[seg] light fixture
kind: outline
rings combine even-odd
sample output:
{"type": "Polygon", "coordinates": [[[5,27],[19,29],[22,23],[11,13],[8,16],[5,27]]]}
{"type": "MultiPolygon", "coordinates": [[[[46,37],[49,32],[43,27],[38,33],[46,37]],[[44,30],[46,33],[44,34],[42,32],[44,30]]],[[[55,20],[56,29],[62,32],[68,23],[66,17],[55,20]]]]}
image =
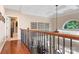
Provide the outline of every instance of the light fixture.
{"type": "Polygon", "coordinates": [[[5,18],[3,17],[1,11],[0,14],[0,20],[2,20],[5,24],[5,18]]]}
{"type": "Polygon", "coordinates": [[[59,32],[58,29],[58,5],[56,5],[56,28],[55,32],[59,32]]]}

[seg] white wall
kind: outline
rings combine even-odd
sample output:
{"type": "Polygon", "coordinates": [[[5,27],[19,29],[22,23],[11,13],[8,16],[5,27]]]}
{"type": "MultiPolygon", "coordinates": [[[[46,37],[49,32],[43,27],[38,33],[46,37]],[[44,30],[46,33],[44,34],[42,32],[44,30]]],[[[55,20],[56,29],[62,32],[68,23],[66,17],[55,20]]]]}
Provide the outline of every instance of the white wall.
{"type": "Polygon", "coordinates": [[[5,26],[4,22],[0,21],[0,40],[2,40],[4,38],[5,34],[5,26]]]}
{"type": "MultiPolygon", "coordinates": [[[[0,52],[5,42],[5,23],[4,22],[0,20],[0,52]]],[[[5,12],[4,7],[0,5],[0,11],[5,18],[5,12]]]]}
{"type": "Polygon", "coordinates": [[[10,34],[11,30],[10,32],[11,27],[10,23],[11,25],[11,21],[10,17],[7,17],[6,15],[5,27],[5,32],[6,30],[5,35],[8,40],[10,38],[10,34]]]}
{"type": "MultiPolygon", "coordinates": [[[[23,29],[27,29],[29,26],[29,29],[31,25],[29,24],[32,22],[39,22],[50,23],[50,20],[48,18],[36,16],[28,15],[21,14],[20,12],[12,10],[8,10],[8,8],[6,11],[6,15],[9,16],[17,17],[18,23],[18,38],[19,40],[21,35],[19,34],[21,33],[20,28],[23,29]]],[[[51,24],[50,25],[51,27],[51,24]]],[[[51,31],[51,28],[50,29],[51,31]]]]}
{"type": "Polygon", "coordinates": [[[0,5],[0,12],[1,12],[4,17],[5,15],[5,11],[4,6],[0,5]]]}
{"type": "Polygon", "coordinates": [[[5,25],[1,20],[0,22],[0,51],[1,51],[3,44],[3,43],[5,40],[5,25]]]}
{"type": "MultiPolygon", "coordinates": [[[[6,32],[7,32],[6,35],[9,35],[10,38],[10,29],[12,28],[10,26],[11,24],[10,23],[11,23],[11,20],[10,17],[17,17],[18,23],[19,24],[20,16],[22,16],[18,13],[17,12],[11,11],[10,10],[5,10],[6,16],[7,16],[7,18],[9,18],[9,19],[7,20],[6,25],[8,26],[6,28],[8,28],[6,32]]],[[[19,31],[19,26],[18,26],[18,31],[19,31]]],[[[19,33],[18,33],[19,34],[19,33]]],[[[19,35],[18,36],[19,36],[19,35]]],[[[19,37],[18,37],[19,38],[19,37]]]]}

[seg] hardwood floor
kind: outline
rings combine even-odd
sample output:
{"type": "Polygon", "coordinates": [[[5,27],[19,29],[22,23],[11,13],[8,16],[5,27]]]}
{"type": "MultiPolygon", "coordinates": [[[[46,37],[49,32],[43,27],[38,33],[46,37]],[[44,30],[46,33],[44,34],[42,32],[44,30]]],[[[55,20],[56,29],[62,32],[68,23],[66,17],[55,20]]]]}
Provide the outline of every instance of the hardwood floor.
{"type": "Polygon", "coordinates": [[[4,46],[1,52],[1,54],[30,54],[30,52],[26,46],[24,44],[17,40],[13,40],[11,41],[7,41],[4,46]]]}

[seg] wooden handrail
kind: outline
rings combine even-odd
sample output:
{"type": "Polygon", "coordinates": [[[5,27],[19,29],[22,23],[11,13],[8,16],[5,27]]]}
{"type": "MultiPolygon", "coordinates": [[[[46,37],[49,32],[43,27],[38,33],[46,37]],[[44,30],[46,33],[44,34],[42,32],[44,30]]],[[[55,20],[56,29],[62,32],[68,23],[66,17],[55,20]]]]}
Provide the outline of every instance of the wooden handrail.
{"type": "Polygon", "coordinates": [[[62,37],[71,39],[78,40],[79,40],[79,35],[66,34],[62,33],[58,32],[60,33],[52,32],[47,32],[36,30],[29,30],[29,31],[42,33],[46,34],[51,35],[62,37]]]}
{"type": "MultiPolygon", "coordinates": [[[[59,53],[62,53],[65,54],[66,42],[65,42],[66,38],[69,39],[70,41],[69,41],[70,43],[69,43],[69,46],[70,46],[70,54],[72,54],[73,53],[73,50],[72,47],[73,47],[72,40],[79,40],[79,35],[73,35],[73,34],[66,34],[62,32],[45,32],[45,31],[40,31],[40,30],[33,30],[32,28],[30,31],[29,28],[26,29],[21,29],[22,33],[21,35],[24,37],[21,40],[23,43],[25,43],[25,44],[28,43],[28,46],[29,46],[29,50],[32,50],[35,45],[34,44],[36,44],[36,43],[34,43],[34,40],[33,40],[34,39],[32,35],[34,34],[34,35],[37,34],[36,36],[37,36],[38,39],[38,41],[36,41],[37,43],[40,42],[41,43],[41,41],[44,49],[42,49],[42,52],[40,52],[40,53],[45,53],[45,51],[44,50],[45,50],[45,46],[48,46],[48,44],[51,45],[49,46],[50,47],[49,52],[46,52],[46,53],[50,53],[51,54],[52,52],[51,52],[51,49],[53,49],[53,53],[57,53],[57,50],[56,49],[60,50],[59,46],[60,47],[60,43],[59,43],[60,41],[59,41],[60,39],[59,38],[62,37],[63,41],[62,41],[62,52],[61,51],[59,53]],[[55,47],[57,45],[55,44],[57,42],[58,47],[55,47]],[[53,42],[53,47],[51,43],[53,42]],[[51,41],[53,37],[53,41],[51,41]],[[49,43],[47,43],[49,39],[49,43]],[[25,33],[27,33],[26,35],[25,33]],[[51,48],[52,46],[53,48],[51,48]],[[29,34],[32,34],[32,35],[29,34]],[[57,37],[57,38],[54,38],[57,37]],[[57,40],[54,40],[57,39],[57,40]],[[32,34],[32,33],[34,33],[32,34]],[[32,37],[30,38],[30,37],[32,37]],[[55,42],[55,41],[57,41],[55,42]],[[30,45],[30,44],[32,44],[30,45]],[[57,48],[55,49],[55,48],[57,48]],[[24,34],[23,33],[24,33],[24,34]],[[37,33],[38,33],[38,34],[37,33]],[[49,38],[50,38],[50,39],[49,38]],[[39,41],[40,40],[40,41],[39,41]],[[46,43],[46,44],[45,43],[46,43]],[[50,44],[49,43],[50,43],[50,44]],[[47,45],[46,44],[47,44],[47,45]]],[[[47,51],[48,51],[48,48],[47,48],[47,51]]],[[[38,44],[37,45],[38,46],[38,44]]],[[[35,37],[35,36],[34,36],[35,37]]],[[[39,52],[38,53],[39,53],[39,52]]]]}
{"type": "MultiPolygon", "coordinates": [[[[44,45],[42,44],[44,49],[46,44],[45,43],[46,43],[46,41],[48,41],[49,40],[50,41],[50,44],[48,42],[47,45],[49,44],[50,46],[49,47],[50,47],[49,51],[51,55],[51,50],[52,48],[51,48],[52,47],[51,45],[52,45],[51,43],[53,42],[53,53],[56,53],[57,52],[55,48],[56,45],[55,42],[56,43],[55,41],[57,41],[58,48],[56,47],[59,50],[59,47],[60,47],[59,45],[61,44],[59,43],[60,41],[59,41],[60,40],[59,37],[62,37],[63,38],[63,41],[62,41],[62,50],[63,52],[60,52],[62,53],[65,54],[65,47],[66,45],[65,44],[66,42],[65,42],[66,38],[69,39],[70,41],[69,41],[70,43],[69,43],[69,46],[70,46],[70,54],[72,54],[73,53],[72,48],[73,46],[72,46],[72,40],[79,40],[79,35],[66,34],[62,32],[45,32],[45,31],[40,31],[40,30],[33,30],[33,29],[29,30],[29,28],[28,29],[21,29],[23,31],[22,33],[27,33],[27,35],[25,34],[25,35],[23,34],[24,35],[24,38],[20,40],[23,40],[24,43],[26,44],[27,42],[29,47],[29,50],[32,50],[34,45],[33,44],[34,44],[34,41],[32,39],[34,39],[32,35],[28,35],[32,33],[38,33],[38,36],[36,35],[38,37],[38,41],[40,40],[41,43],[41,40],[42,40],[42,42],[44,43],[44,45]],[[53,41],[51,41],[53,37],[53,41]],[[30,48],[30,44],[32,44],[30,48]],[[26,36],[27,36],[27,39],[26,39],[26,36]],[[57,36],[57,38],[54,37],[57,36]],[[30,36],[31,38],[29,39],[30,36]],[[41,35],[40,37],[39,35],[41,35]],[[57,39],[57,40],[54,40],[57,39]],[[51,37],[52,36],[52,38],[51,37]],[[29,42],[29,41],[31,41],[29,42]],[[50,38],[50,39],[49,38],[50,38]],[[30,43],[30,44],[29,44],[30,43]]],[[[43,49],[41,53],[45,53],[45,51],[43,49]]],[[[48,51],[48,48],[47,48],[47,51],[48,51]]],[[[38,43],[37,41],[36,41],[38,43]]],[[[37,45],[39,45],[37,44],[37,45]]],[[[22,34],[21,34],[22,35],[22,34]]]]}

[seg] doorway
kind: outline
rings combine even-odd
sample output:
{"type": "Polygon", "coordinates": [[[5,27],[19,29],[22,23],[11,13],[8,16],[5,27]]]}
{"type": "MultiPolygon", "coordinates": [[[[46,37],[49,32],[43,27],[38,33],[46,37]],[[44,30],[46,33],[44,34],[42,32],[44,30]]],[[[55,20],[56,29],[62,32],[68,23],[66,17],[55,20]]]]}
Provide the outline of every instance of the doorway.
{"type": "Polygon", "coordinates": [[[17,17],[11,17],[11,38],[17,37],[18,28],[18,24],[17,17]]]}

